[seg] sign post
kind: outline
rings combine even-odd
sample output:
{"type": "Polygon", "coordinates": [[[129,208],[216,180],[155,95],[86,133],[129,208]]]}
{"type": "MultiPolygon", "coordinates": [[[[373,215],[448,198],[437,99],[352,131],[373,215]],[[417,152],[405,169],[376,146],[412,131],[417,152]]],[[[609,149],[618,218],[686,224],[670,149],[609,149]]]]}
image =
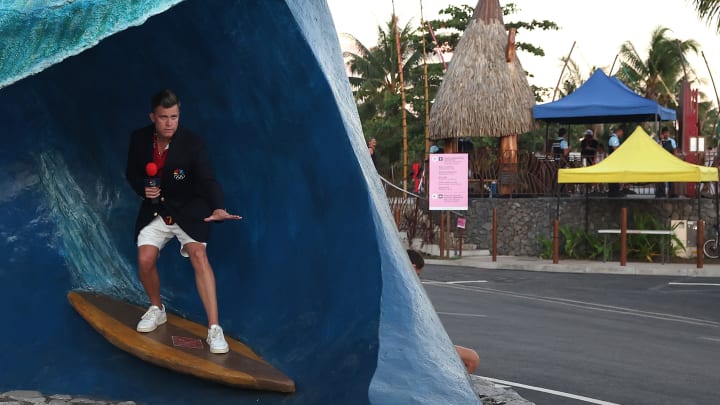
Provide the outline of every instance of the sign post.
{"type": "Polygon", "coordinates": [[[463,237],[463,232],[466,226],[466,218],[464,217],[458,217],[457,220],[457,226],[459,237],[459,247],[458,252],[459,250],[459,256],[462,257],[463,237]]]}

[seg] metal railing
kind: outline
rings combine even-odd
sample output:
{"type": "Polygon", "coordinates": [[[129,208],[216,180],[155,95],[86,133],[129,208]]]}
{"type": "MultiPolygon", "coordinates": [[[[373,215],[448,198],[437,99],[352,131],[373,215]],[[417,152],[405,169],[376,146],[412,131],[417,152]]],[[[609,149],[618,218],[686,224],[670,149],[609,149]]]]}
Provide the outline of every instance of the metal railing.
{"type": "MultiPolygon", "coordinates": [[[[507,153],[501,157],[494,152],[487,149],[480,149],[469,153],[469,193],[471,197],[489,197],[495,195],[510,197],[532,197],[553,196],[570,197],[578,195],[607,196],[610,186],[604,183],[590,184],[557,184],[557,174],[559,168],[576,168],[598,163],[604,159],[605,155],[588,157],[572,152],[567,156],[557,156],[542,152],[532,152],[524,151],[507,153]],[[509,164],[504,162],[515,162],[509,164]]],[[[694,194],[695,185],[691,183],[630,183],[621,185],[617,196],[645,196],[674,197],[694,194]]],[[[697,164],[714,167],[718,165],[717,153],[713,149],[696,156],[697,164]]],[[[717,182],[702,183],[700,190],[703,196],[714,196],[719,190],[717,182]]],[[[684,160],[684,155],[678,157],[684,160]]]]}
{"type": "MultiPolygon", "coordinates": [[[[560,186],[556,183],[558,168],[577,168],[590,164],[586,157],[577,152],[571,152],[569,156],[557,157],[545,152],[515,151],[507,152],[501,157],[496,151],[489,148],[479,148],[469,152],[468,181],[469,193],[471,197],[489,197],[494,194],[511,197],[529,197],[556,196],[559,191],[562,197],[589,193],[592,197],[608,193],[608,185],[602,183],[586,185],[582,184],[571,184],[560,186]]],[[[630,194],[654,196],[660,184],[650,183],[625,184],[621,189],[621,194],[630,194]]],[[[720,162],[715,150],[699,153],[694,157],[698,164],[716,168],[720,162]]],[[[667,186],[665,196],[688,195],[687,183],[676,183],[671,187],[667,186]]],[[[387,173],[381,173],[385,178],[390,179],[390,183],[400,185],[403,181],[397,177],[397,171],[391,167],[387,173]]],[[[701,185],[701,192],[705,195],[714,195],[718,190],[716,182],[701,185]]],[[[593,163],[598,163],[604,159],[606,155],[598,155],[589,160],[593,163]]],[[[409,178],[408,188],[413,190],[413,179],[409,178]]],[[[678,155],[680,159],[687,160],[685,155],[678,155]]]]}

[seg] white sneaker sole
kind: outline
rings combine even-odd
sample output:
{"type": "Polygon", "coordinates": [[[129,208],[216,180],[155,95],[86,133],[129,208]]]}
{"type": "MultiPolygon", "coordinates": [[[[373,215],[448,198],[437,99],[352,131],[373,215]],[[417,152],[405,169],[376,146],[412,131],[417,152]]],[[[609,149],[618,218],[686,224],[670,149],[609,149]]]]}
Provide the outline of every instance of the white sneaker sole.
{"type": "Polygon", "coordinates": [[[214,350],[211,346],[210,351],[211,353],[216,354],[224,354],[229,352],[229,347],[227,347],[219,349],[215,348],[214,350]]]}
{"type": "Polygon", "coordinates": [[[157,329],[157,327],[167,322],[167,319],[165,319],[151,327],[146,328],[142,328],[138,325],[136,329],[139,332],[144,333],[151,332],[157,329]]]}

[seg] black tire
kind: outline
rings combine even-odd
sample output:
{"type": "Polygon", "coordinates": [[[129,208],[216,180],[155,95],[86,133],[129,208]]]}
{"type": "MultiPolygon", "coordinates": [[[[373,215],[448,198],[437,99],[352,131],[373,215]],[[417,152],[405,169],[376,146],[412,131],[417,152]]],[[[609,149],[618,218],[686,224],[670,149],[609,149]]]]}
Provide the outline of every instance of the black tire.
{"type": "Polygon", "coordinates": [[[706,241],[703,246],[704,255],[710,258],[716,258],[720,257],[720,243],[713,239],[706,241]]]}

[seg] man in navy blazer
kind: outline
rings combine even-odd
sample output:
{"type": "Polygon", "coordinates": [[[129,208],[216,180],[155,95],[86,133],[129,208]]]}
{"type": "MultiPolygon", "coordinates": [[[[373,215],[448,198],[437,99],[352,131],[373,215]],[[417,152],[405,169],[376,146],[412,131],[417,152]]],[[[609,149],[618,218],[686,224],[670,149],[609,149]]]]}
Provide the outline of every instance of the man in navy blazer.
{"type": "Polygon", "coordinates": [[[180,254],[189,258],[194,269],[197,289],[207,315],[209,328],[207,341],[212,353],[227,353],[229,348],[219,324],[219,320],[214,273],[207,257],[206,246],[212,222],[242,219],[237,215],[231,215],[225,210],[223,192],[215,177],[209,161],[204,141],[194,133],[178,126],[180,109],[180,101],[172,90],[163,90],[152,97],[150,117],[152,125],[134,131],[131,135],[126,168],[126,178],[135,192],[143,198],[136,221],[135,232],[138,249],[138,273],[151,305],[137,325],[138,332],[150,332],[167,321],[165,308],[161,301],[159,276],[157,270],[157,260],[161,249],[173,238],[177,238],[181,245],[180,254]]]}

